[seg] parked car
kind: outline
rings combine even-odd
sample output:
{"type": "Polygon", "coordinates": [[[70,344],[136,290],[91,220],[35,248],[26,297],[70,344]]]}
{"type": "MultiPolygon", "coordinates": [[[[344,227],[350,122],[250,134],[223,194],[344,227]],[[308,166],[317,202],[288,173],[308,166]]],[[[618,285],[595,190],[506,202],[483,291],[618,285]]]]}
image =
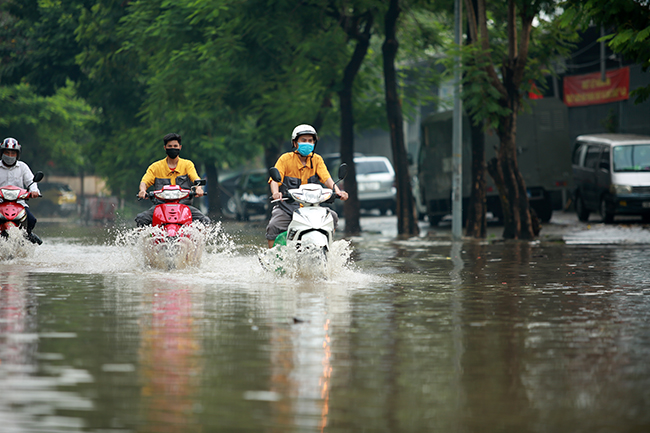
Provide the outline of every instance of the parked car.
{"type": "Polygon", "coordinates": [[[592,211],[598,211],[604,223],[611,223],[616,215],[640,215],[646,223],[650,220],[650,136],[626,134],[595,134],[578,136],[572,161],[574,180],[576,186],[574,194],[575,206],[580,221],[587,221],[592,211]]]}
{"type": "MultiPolygon", "coordinates": [[[[386,214],[389,209],[395,214],[396,204],[395,171],[389,159],[383,156],[368,156],[359,154],[355,154],[354,158],[360,208],[364,210],[369,210],[378,209],[381,214],[386,214]]],[[[323,155],[328,170],[336,170],[340,164],[340,155],[337,154],[323,155]]],[[[341,203],[337,202],[336,206],[338,210],[342,207],[341,203]]],[[[338,185],[343,189],[345,189],[343,181],[338,185]]],[[[335,172],[331,174],[334,179],[338,178],[335,172]]]]}
{"type": "Polygon", "coordinates": [[[29,205],[32,210],[43,215],[50,215],[54,214],[64,216],[74,213],[77,209],[77,197],[75,193],[68,184],[57,182],[42,182],[37,185],[41,193],[42,197],[29,201],[29,205]]]}
{"type": "Polygon", "coordinates": [[[262,215],[266,214],[269,204],[269,200],[270,192],[268,184],[268,171],[264,169],[256,169],[237,172],[224,177],[220,182],[223,212],[226,216],[233,217],[241,221],[247,221],[251,215],[262,215]]]}

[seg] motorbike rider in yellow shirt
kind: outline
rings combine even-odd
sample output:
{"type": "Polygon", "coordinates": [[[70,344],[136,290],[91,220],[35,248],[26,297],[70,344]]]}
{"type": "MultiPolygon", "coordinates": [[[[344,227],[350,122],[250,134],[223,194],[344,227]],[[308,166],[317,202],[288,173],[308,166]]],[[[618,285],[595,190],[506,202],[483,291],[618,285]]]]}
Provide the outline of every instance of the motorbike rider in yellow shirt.
{"type": "MultiPolygon", "coordinates": [[[[140,183],[138,196],[142,199],[146,197],[147,188],[154,186],[154,190],[158,190],[167,185],[177,185],[184,189],[191,189],[193,182],[200,178],[192,161],[185,159],[181,159],[179,155],[182,148],[180,134],[170,133],[163,138],[164,147],[167,155],[164,159],[152,163],[148,168],[140,183]]],[[[192,199],[187,198],[179,202],[188,205],[191,211],[193,221],[199,221],[205,224],[209,224],[211,220],[198,209],[192,205],[192,199]]],[[[138,214],[135,219],[138,226],[150,225],[152,222],[155,205],[149,209],[138,214]]],[[[195,192],[197,197],[203,196],[204,192],[201,186],[197,186],[195,192]]]]}
{"type": "MultiPolygon", "coordinates": [[[[311,125],[303,124],[295,127],[292,133],[292,142],[293,150],[280,156],[275,166],[283,178],[282,185],[272,180],[269,181],[273,200],[281,199],[283,195],[282,190],[286,192],[287,189],[296,188],[303,184],[310,183],[323,183],[326,187],[331,189],[343,200],[348,200],[347,192],[340,190],[331,177],[322,157],[314,152],[315,146],[318,140],[318,135],[315,129],[311,125]]],[[[289,204],[281,200],[273,209],[266,231],[266,237],[269,248],[273,247],[275,239],[281,232],[286,231],[298,204],[289,204]]],[[[335,211],[331,211],[336,226],[338,222],[338,216],[335,211]]]]}

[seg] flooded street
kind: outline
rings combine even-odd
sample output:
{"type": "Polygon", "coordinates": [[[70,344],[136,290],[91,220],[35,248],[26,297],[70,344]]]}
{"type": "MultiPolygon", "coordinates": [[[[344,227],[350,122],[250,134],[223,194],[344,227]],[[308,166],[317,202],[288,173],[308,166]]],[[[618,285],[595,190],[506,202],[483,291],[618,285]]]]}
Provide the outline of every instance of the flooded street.
{"type": "Polygon", "coordinates": [[[26,258],[3,259],[0,274],[0,426],[2,433],[27,432],[527,432],[650,432],[650,274],[648,270],[648,228],[638,224],[564,226],[561,217],[545,233],[563,232],[554,238],[540,236],[539,242],[451,242],[445,226],[413,239],[396,240],[394,217],[363,218],[364,236],[336,243],[341,258],[325,278],[268,273],[260,266],[258,255],[263,250],[263,223],[227,223],[207,241],[199,264],[174,271],[147,267],[132,230],[41,225],[37,229],[45,243],[26,252],[26,258]]]}

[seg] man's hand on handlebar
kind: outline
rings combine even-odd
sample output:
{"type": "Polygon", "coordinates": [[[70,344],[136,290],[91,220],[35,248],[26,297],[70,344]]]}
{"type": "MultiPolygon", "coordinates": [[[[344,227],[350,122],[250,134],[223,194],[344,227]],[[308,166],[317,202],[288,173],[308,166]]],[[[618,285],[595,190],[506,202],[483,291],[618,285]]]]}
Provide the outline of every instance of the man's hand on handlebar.
{"type": "Polygon", "coordinates": [[[140,190],[138,193],[138,197],[141,199],[143,199],[147,198],[147,194],[146,190],[140,190]]]}
{"type": "Polygon", "coordinates": [[[347,192],[343,191],[339,191],[338,194],[339,198],[344,201],[348,199],[349,197],[347,192]]]}
{"type": "Polygon", "coordinates": [[[200,197],[202,197],[204,194],[203,188],[201,186],[197,186],[195,189],[195,196],[200,197]]]}
{"type": "Polygon", "coordinates": [[[283,198],[283,194],[280,192],[276,192],[272,194],[272,199],[274,200],[278,200],[283,198]]]}

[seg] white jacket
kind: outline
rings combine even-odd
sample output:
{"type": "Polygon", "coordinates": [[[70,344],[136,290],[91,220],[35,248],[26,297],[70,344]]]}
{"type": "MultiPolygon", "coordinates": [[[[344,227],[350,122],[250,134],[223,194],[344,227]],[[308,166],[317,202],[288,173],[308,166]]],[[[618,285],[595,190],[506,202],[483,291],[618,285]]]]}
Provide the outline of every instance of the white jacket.
{"type": "MultiPolygon", "coordinates": [[[[34,176],[28,165],[19,160],[13,166],[9,167],[4,164],[4,162],[0,162],[0,187],[11,185],[26,189],[33,191],[40,192],[36,183],[32,183],[34,176]]],[[[24,206],[28,207],[24,200],[17,201],[24,206]]]]}

